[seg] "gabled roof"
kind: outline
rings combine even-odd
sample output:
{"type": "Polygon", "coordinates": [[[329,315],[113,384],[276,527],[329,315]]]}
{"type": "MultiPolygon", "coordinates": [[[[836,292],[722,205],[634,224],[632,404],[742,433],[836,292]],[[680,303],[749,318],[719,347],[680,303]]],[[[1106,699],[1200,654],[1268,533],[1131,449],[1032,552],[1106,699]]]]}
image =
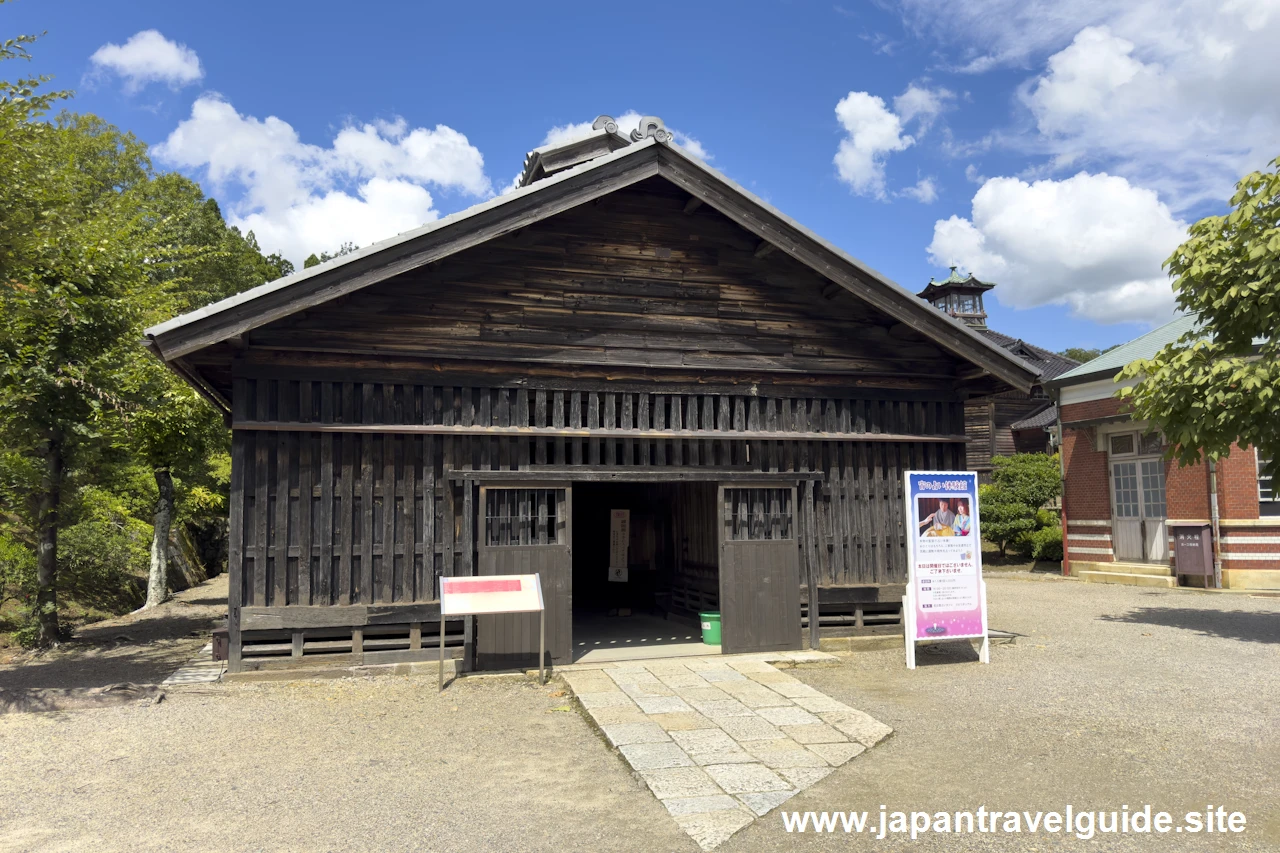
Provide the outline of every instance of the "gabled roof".
{"type": "Polygon", "coordinates": [[[618,133],[616,124],[609,123],[593,129],[589,134],[566,143],[546,145],[535,149],[526,156],[522,172],[517,185],[523,187],[552,174],[623,148],[630,144],[630,140],[618,133]]]}
{"type": "Polygon", "coordinates": [[[1057,406],[1049,402],[1045,407],[1029,416],[1011,424],[1010,429],[1015,431],[1035,429],[1043,429],[1053,426],[1057,421],[1057,406]]]}
{"type": "Polygon", "coordinates": [[[988,339],[1032,365],[1038,371],[1040,381],[1046,381],[1057,377],[1077,367],[1080,363],[1072,359],[1036,346],[1019,339],[988,329],[983,329],[979,332],[988,339]]]}
{"type": "Polygon", "coordinates": [[[1186,333],[1195,329],[1198,322],[1197,315],[1184,315],[1133,340],[1107,352],[1094,359],[1058,376],[1052,385],[1056,387],[1076,384],[1114,376],[1121,369],[1132,361],[1151,358],[1167,345],[1175,342],[1186,333]]]}
{"type": "Polygon", "coordinates": [[[952,319],[794,221],[678,147],[648,137],[546,177],[461,212],[162,323],[146,331],[148,345],[169,363],[213,344],[237,338],[254,329],[468,249],[652,177],[661,176],[768,243],[841,286],[865,302],[1017,389],[1026,390],[1037,380],[1036,369],[957,320],[952,319]]]}

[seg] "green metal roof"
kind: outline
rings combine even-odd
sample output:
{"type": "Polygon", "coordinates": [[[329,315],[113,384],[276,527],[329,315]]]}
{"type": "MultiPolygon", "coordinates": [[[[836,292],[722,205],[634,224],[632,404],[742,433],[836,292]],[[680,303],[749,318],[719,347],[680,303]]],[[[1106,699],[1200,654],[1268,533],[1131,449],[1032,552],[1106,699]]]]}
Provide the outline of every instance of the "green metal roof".
{"type": "Polygon", "coordinates": [[[1198,315],[1191,314],[1178,317],[1171,322],[1116,348],[1057,377],[1052,384],[1056,386],[1075,384],[1079,381],[1100,379],[1099,373],[1113,375],[1126,365],[1138,359],[1148,359],[1152,357],[1167,345],[1175,342],[1186,333],[1193,330],[1198,322],[1198,315]]]}
{"type": "Polygon", "coordinates": [[[982,281],[971,273],[961,274],[956,266],[952,266],[948,277],[939,281],[931,277],[927,285],[917,296],[928,299],[936,293],[949,290],[951,285],[962,285],[968,288],[977,289],[984,291],[994,288],[996,284],[982,281]]]}
{"type": "Polygon", "coordinates": [[[970,274],[962,274],[958,272],[958,267],[952,266],[948,277],[940,281],[936,281],[931,277],[929,282],[934,284],[957,283],[963,283],[974,277],[970,274]]]}

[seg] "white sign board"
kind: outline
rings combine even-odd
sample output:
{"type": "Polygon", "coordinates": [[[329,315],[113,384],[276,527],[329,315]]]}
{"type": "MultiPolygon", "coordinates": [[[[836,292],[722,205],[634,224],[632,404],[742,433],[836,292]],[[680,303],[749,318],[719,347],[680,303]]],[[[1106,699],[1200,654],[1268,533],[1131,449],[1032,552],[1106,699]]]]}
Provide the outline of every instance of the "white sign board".
{"type": "Polygon", "coordinates": [[[609,582],[628,582],[628,553],[630,533],[629,509],[613,509],[611,513],[610,538],[609,582]]]}
{"type": "Polygon", "coordinates": [[[544,662],[545,640],[545,611],[539,575],[513,575],[442,577],[440,587],[439,689],[444,689],[445,634],[446,616],[459,616],[539,612],[540,618],[538,662],[540,682],[545,684],[544,662]]]}
{"type": "Polygon", "coordinates": [[[441,578],[441,614],[446,615],[476,615],[543,611],[544,607],[539,575],[527,575],[448,577],[441,578]]]}
{"type": "Polygon", "coordinates": [[[989,656],[985,585],[981,569],[981,539],[979,529],[977,475],[973,472],[909,472],[905,472],[905,489],[909,572],[904,609],[907,668],[915,669],[915,644],[920,641],[955,639],[981,639],[980,660],[988,664],[989,656]]]}

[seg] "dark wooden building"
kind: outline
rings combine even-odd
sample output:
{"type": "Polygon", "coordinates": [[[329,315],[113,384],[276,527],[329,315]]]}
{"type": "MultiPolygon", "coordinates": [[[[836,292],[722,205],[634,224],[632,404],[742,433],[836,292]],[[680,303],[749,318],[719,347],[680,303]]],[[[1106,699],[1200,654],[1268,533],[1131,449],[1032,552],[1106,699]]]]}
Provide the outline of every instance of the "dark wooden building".
{"type": "MultiPolygon", "coordinates": [[[[604,116],[588,139],[530,153],[519,189],[442,220],[173,320],[147,332],[151,348],[227,414],[233,433],[230,538],[230,669],[327,662],[389,662],[432,658],[440,576],[539,572],[547,594],[550,658],[570,661],[575,617],[593,607],[642,605],[679,619],[713,607],[723,613],[724,651],[797,648],[828,624],[867,625],[877,612],[896,622],[906,573],[901,471],[965,466],[964,403],[969,396],[1029,389],[1036,377],[1023,362],[825,242],[672,144],[660,121],[649,119],[628,139],[604,116]],[[604,584],[609,508],[632,509],[631,582],[604,584]]],[[[536,658],[536,635],[526,621],[488,617],[448,623],[448,651],[469,666],[513,666],[536,658]]]]}
{"type": "Polygon", "coordinates": [[[992,343],[1025,362],[1037,377],[1030,389],[1011,388],[983,397],[972,398],[965,403],[964,411],[967,446],[967,469],[976,471],[984,482],[990,479],[993,457],[1025,453],[1043,453],[1052,451],[1050,432],[1057,422],[1056,407],[1045,391],[1043,384],[1078,366],[1079,362],[988,328],[983,297],[997,285],[958,272],[956,267],[951,267],[950,275],[941,281],[932,280],[917,295],[941,311],[967,325],[992,343]]]}

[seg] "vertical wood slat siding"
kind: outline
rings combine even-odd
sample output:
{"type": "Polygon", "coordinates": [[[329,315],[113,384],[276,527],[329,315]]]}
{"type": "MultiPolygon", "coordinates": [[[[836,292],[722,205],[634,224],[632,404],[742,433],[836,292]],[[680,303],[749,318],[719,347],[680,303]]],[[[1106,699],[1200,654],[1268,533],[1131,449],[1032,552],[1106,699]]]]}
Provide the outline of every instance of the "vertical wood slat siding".
{"type": "Polygon", "coordinates": [[[235,431],[233,477],[239,488],[233,498],[232,582],[243,606],[317,605],[435,600],[440,576],[475,573],[474,486],[464,488],[461,474],[469,469],[513,470],[581,464],[641,468],[734,467],[766,472],[821,473],[818,482],[800,488],[795,516],[800,533],[800,566],[806,584],[811,570],[821,586],[901,582],[905,574],[905,531],[901,501],[901,472],[908,468],[963,468],[966,448],[960,443],[734,441],[723,432],[744,429],[870,433],[953,434],[964,422],[964,404],[729,395],[526,390],[325,381],[235,380],[236,420],[282,420],[348,423],[454,423],[640,427],[715,430],[715,439],[545,439],[235,431]]]}

